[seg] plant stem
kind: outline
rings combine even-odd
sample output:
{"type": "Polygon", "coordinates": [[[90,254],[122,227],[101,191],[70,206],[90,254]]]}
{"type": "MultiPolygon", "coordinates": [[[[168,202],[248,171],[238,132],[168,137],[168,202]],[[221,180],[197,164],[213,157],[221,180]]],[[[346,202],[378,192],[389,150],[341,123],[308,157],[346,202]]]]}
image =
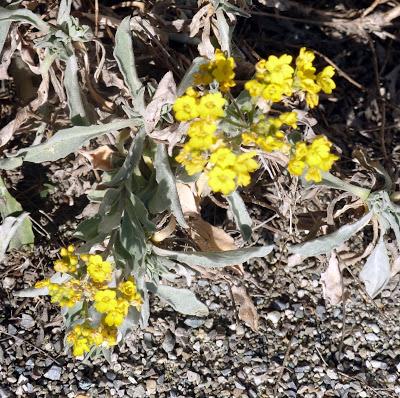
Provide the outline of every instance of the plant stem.
{"type": "Polygon", "coordinates": [[[364,188],[354,185],[342,180],[339,178],[327,172],[323,174],[323,181],[329,182],[331,186],[352,193],[363,200],[366,200],[369,196],[371,192],[369,189],[364,188]]]}

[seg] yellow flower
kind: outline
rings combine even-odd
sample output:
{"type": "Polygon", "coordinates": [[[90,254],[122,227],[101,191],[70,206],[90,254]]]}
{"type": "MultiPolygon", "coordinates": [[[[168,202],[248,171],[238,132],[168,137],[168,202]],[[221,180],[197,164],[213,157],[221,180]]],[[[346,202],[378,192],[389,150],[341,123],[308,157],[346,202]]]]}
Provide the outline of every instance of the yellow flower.
{"type": "Polygon", "coordinates": [[[189,128],[187,133],[190,139],[187,143],[187,147],[192,151],[199,151],[208,150],[216,142],[217,138],[214,133],[217,128],[216,124],[212,122],[208,122],[204,120],[200,120],[192,123],[189,128]]]}
{"type": "Polygon", "coordinates": [[[186,171],[189,175],[193,175],[202,171],[207,163],[207,160],[200,151],[194,151],[186,144],[184,147],[176,157],[176,161],[184,166],[186,171]]]}
{"type": "Polygon", "coordinates": [[[266,85],[262,92],[262,97],[266,100],[268,100],[274,102],[278,102],[282,100],[285,90],[283,86],[278,84],[274,84],[272,83],[266,85]]]}
{"type": "Polygon", "coordinates": [[[220,192],[226,195],[230,194],[234,191],[236,187],[235,181],[236,173],[230,169],[222,168],[218,166],[212,168],[208,174],[208,183],[211,189],[215,192],[220,192]]]}
{"type": "Polygon", "coordinates": [[[177,98],[173,106],[174,111],[176,120],[181,121],[187,121],[195,118],[199,116],[199,112],[197,100],[193,96],[185,95],[184,96],[177,98]]]}
{"type": "Polygon", "coordinates": [[[265,67],[268,72],[267,79],[272,83],[279,84],[285,84],[287,80],[291,80],[292,76],[293,76],[294,70],[290,65],[292,61],[292,56],[285,54],[279,57],[279,58],[273,55],[268,57],[268,59],[265,64],[265,67]]]}
{"type": "Polygon", "coordinates": [[[117,305],[116,293],[114,290],[108,289],[104,289],[106,290],[101,290],[97,291],[94,297],[95,305],[94,305],[96,310],[101,313],[106,313],[111,311],[115,309],[117,305]]]}
{"type": "Polygon", "coordinates": [[[209,62],[205,64],[200,65],[199,72],[194,75],[194,81],[196,85],[208,85],[213,82],[214,79],[212,75],[213,63],[209,62]]]}
{"type": "Polygon", "coordinates": [[[222,96],[220,92],[214,93],[209,93],[201,97],[198,109],[199,114],[200,118],[205,119],[209,119],[214,120],[224,116],[225,114],[223,108],[226,104],[226,100],[222,96]]]}
{"type": "Polygon", "coordinates": [[[332,90],[336,88],[336,84],[335,83],[332,79],[335,73],[335,69],[331,66],[327,66],[319,73],[318,73],[316,78],[317,82],[317,83],[326,94],[331,94],[332,90]]]}
{"type": "Polygon", "coordinates": [[[313,108],[318,105],[319,101],[319,99],[318,94],[314,94],[314,93],[307,92],[306,97],[306,101],[307,105],[311,108],[313,108]]]}
{"type": "Polygon", "coordinates": [[[222,168],[225,168],[234,165],[236,160],[236,155],[228,148],[223,148],[225,147],[217,149],[210,157],[210,162],[222,168]]]}
{"type": "Polygon", "coordinates": [[[113,346],[117,344],[117,330],[118,329],[104,326],[100,329],[101,331],[102,337],[104,344],[105,342],[107,346],[113,346]]]}
{"type": "Polygon", "coordinates": [[[256,80],[250,80],[245,83],[245,88],[249,93],[251,97],[260,97],[265,87],[265,85],[256,80]]]}
{"type": "Polygon", "coordinates": [[[88,323],[84,323],[75,326],[67,335],[66,339],[68,343],[72,345],[73,351],[74,356],[80,357],[89,352],[93,346],[101,346],[105,340],[103,334],[102,328],[92,328],[88,323]]]}
{"type": "Polygon", "coordinates": [[[104,323],[109,326],[120,326],[123,322],[125,318],[128,313],[129,306],[129,302],[127,300],[123,299],[118,299],[117,301],[117,305],[110,311],[109,311],[104,319],[104,323]]]}
{"type": "Polygon", "coordinates": [[[297,176],[301,176],[303,173],[306,166],[305,162],[301,160],[298,160],[294,158],[295,159],[291,159],[288,164],[288,169],[290,173],[291,174],[297,176]]]}
{"type": "Polygon", "coordinates": [[[74,246],[70,245],[66,248],[61,248],[60,251],[61,259],[58,259],[54,261],[54,267],[55,271],[65,273],[72,273],[76,272],[78,261],[78,257],[74,254],[75,250],[74,246]]]}
{"type": "Polygon", "coordinates": [[[45,288],[45,287],[49,287],[50,283],[50,279],[46,279],[36,282],[36,283],[34,287],[38,289],[45,288]]]}
{"type": "Polygon", "coordinates": [[[315,58],[315,53],[309,50],[308,50],[304,47],[300,49],[300,53],[296,59],[296,67],[299,69],[314,69],[315,72],[315,69],[312,64],[315,58]]]}
{"type": "Polygon", "coordinates": [[[71,287],[68,281],[64,284],[56,284],[52,283],[48,284],[49,294],[51,297],[51,302],[59,305],[62,307],[66,307],[68,308],[73,306],[80,301],[82,296],[80,291],[78,291],[71,287]]]}
{"type": "Polygon", "coordinates": [[[224,54],[221,50],[217,49],[215,56],[215,60],[213,63],[214,67],[212,71],[212,75],[219,83],[221,92],[227,92],[230,88],[235,86],[234,77],[235,79],[235,74],[234,70],[235,66],[235,60],[231,57],[226,58],[224,54]]]}
{"type": "Polygon", "coordinates": [[[306,181],[310,181],[319,182],[322,180],[321,172],[319,168],[317,167],[310,167],[307,171],[307,172],[305,176],[306,181]]]}
{"type": "Polygon", "coordinates": [[[297,113],[295,112],[284,112],[279,116],[279,120],[283,123],[281,124],[285,124],[295,129],[296,127],[297,129],[297,113]]]}
{"type": "Polygon", "coordinates": [[[129,277],[127,281],[125,281],[121,282],[118,286],[118,290],[123,294],[128,301],[132,300],[136,297],[137,289],[135,281],[133,277],[129,277]]]}
{"type": "Polygon", "coordinates": [[[99,255],[89,255],[87,262],[87,272],[91,279],[96,283],[102,283],[111,280],[112,271],[112,267],[111,263],[107,261],[103,261],[102,257],[99,255]]]}
{"type": "Polygon", "coordinates": [[[199,93],[199,92],[195,90],[192,86],[191,86],[186,89],[185,94],[190,97],[197,98],[198,98],[200,94],[199,93]]]}

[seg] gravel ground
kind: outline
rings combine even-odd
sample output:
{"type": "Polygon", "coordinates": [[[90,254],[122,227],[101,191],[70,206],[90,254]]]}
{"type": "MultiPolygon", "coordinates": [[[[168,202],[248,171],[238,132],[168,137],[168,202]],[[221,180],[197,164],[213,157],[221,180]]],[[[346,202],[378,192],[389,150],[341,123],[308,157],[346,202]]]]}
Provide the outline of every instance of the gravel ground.
{"type": "Polygon", "coordinates": [[[29,257],[17,267],[3,267],[1,287],[2,307],[0,325],[0,397],[226,397],[400,397],[400,326],[398,322],[400,290],[398,277],[394,278],[382,295],[371,303],[351,280],[347,281],[349,295],[344,316],[343,306],[327,307],[323,301],[320,280],[321,267],[311,262],[292,268],[260,260],[248,266],[250,273],[262,285],[262,290],[251,284],[247,285],[260,315],[260,329],[258,333],[252,331],[243,324],[236,322],[227,284],[197,279],[192,287],[210,308],[210,316],[206,319],[183,317],[154,300],[149,328],[135,332],[116,350],[111,365],[101,358],[91,365],[74,360],[64,352],[62,323],[56,307],[51,306],[47,298],[23,299],[13,297],[13,291],[32,284],[36,277],[41,256],[39,252],[36,257],[29,257]]]}

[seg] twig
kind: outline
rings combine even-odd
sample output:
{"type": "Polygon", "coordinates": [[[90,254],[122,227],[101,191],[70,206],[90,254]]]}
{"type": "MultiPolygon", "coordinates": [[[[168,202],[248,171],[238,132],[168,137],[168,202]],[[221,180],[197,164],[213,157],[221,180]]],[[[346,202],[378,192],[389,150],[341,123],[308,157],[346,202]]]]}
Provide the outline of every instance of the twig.
{"type": "Polygon", "coordinates": [[[23,339],[18,336],[16,336],[2,330],[0,330],[0,333],[15,339],[29,345],[37,350],[49,358],[53,360],[56,364],[61,365],[61,363],[56,359],[45,351],[31,343],[30,342],[23,339]]]}

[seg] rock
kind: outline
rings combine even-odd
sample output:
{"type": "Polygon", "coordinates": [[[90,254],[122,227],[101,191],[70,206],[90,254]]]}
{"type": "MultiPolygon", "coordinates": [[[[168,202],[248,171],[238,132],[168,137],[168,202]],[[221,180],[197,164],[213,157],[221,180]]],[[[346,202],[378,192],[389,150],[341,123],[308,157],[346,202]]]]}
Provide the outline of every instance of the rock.
{"type": "Polygon", "coordinates": [[[62,369],[60,367],[53,365],[44,375],[44,377],[51,380],[56,381],[60,380],[61,374],[62,369]]]}
{"type": "Polygon", "coordinates": [[[338,376],[335,370],[331,369],[328,369],[327,372],[327,376],[332,380],[337,380],[338,378],[338,376]]]}
{"type": "Polygon", "coordinates": [[[201,319],[192,318],[189,318],[185,319],[184,323],[188,326],[192,328],[198,328],[203,325],[205,321],[201,319]]]}
{"type": "Polygon", "coordinates": [[[365,335],[365,339],[368,341],[373,341],[371,342],[378,341],[379,341],[379,337],[374,333],[368,333],[365,335]]]}
{"type": "Polygon", "coordinates": [[[162,347],[164,351],[168,353],[171,352],[174,348],[176,341],[174,336],[168,331],[166,334],[166,335],[162,344],[162,347]]]}
{"type": "Polygon", "coordinates": [[[148,379],[146,382],[146,390],[148,394],[156,394],[157,389],[157,385],[156,380],[152,379],[148,379]]]}
{"type": "Polygon", "coordinates": [[[199,374],[195,372],[188,370],[187,373],[187,378],[190,383],[199,384],[201,380],[201,378],[199,374]]]}
{"type": "Polygon", "coordinates": [[[281,314],[277,311],[272,311],[267,314],[266,319],[271,321],[274,325],[277,325],[281,317],[281,314]]]}

